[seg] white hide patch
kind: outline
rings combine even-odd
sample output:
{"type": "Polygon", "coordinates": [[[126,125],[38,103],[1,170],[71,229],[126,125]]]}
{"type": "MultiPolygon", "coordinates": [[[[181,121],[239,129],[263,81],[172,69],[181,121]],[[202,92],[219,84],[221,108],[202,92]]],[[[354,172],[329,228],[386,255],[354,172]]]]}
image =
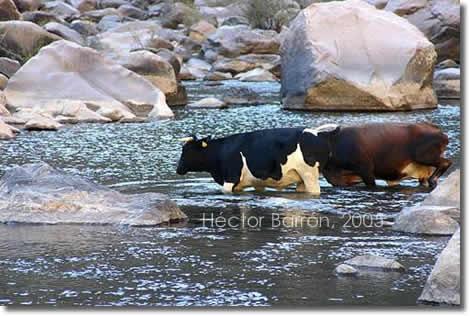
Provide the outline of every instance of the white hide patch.
{"type": "Polygon", "coordinates": [[[281,166],[282,176],[280,180],[277,180],[270,178],[264,180],[255,177],[248,167],[246,159],[242,153],[240,153],[243,162],[243,166],[241,172],[240,181],[234,189],[234,191],[241,191],[245,188],[250,187],[255,187],[258,191],[266,187],[275,188],[279,190],[283,189],[293,184],[296,184],[299,191],[306,192],[313,194],[320,194],[320,189],[318,181],[319,175],[319,165],[318,161],[313,167],[305,163],[299,144],[297,145],[297,149],[287,157],[287,162],[281,166]]]}
{"type": "Polygon", "coordinates": [[[318,133],[323,132],[327,132],[335,130],[338,126],[337,124],[325,124],[313,129],[304,129],[303,133],[304,132],[307,132],[312,134],[316,136],[318,136],[318,133]]]}

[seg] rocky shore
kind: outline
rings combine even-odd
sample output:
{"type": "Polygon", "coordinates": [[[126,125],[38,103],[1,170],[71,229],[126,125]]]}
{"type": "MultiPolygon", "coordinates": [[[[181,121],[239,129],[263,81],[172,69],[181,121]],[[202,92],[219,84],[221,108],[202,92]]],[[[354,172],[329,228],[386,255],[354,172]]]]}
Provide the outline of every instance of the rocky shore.
{"type": "MultiPolygon", "coordinates": [[[[395,111],[436,107],[438,101],[460,98],[459,44],[460,24],[459,1],[424,1],[417,3],[391,0],[373,1],[350,0],[338,2],[271,0],[266,8],[257,0],[240,0],[226,3],[222,0],[175,1],[171,0],[80,0],[76,1],[6,0],[0,2],[0,127],[0,139],[11,139],[23,128],[31,130],[56,130],[67,124],[81,123],[138,122],[173,117],[171,106],[188,105],[183,80],[221,81],[226,80],[255,81],[281,81],[281,99],[285,109],[365,111],[378,110],[395,111]]],[[[238,104],[235,100],[228,105],[248,105],[256,102],[238,104]]]]}

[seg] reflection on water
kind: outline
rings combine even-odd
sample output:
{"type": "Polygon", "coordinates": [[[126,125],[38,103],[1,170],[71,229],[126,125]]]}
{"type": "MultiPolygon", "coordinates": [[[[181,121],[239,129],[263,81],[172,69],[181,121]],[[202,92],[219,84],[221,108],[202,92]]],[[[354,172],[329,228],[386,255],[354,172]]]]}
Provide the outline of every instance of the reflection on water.
{"type": "Polygon", "coordinates": [[[190,221],[173,227],[141,228],[90,226],[54,226],[0,225],[0,274],[3,282],[0,288],[0,304],[105,305],[195,306],[208,305],[334,305],[343,304],[414,305],[435,260],[449,238],[423,237],[396,233],[387,228],[374,226],[348,227],[344,226],[348,214],[359,213],[374,220],[393,217],[402,207],[422,200],[427,191],[411,180],[396,188],[332,188],[323,179],[321,198],[311,198],[290,190],[284,192],[268,191],[262,194],[251,192],[233,195],[222,194],[218,185],[204,174],[192,174],[186,177],[177,176],[174,171],[182,147],[175,139],[190,134],[221,136],[261,128],[304,126],[315,126],[327,123],[347,124],[371,121],[431,121],[442,127],[450,138],[448,155],[458,165],[460,154],[460,112],[457,106],[440,106],[437,110],[406,113],[311,113],[282,111],[278,103],[278,84],[229,82],[221,86],[207,86],[193,82],[187,85],[191,100],[211,95],[221,98],[225,95],[243,96],[249,88],[252,94],[260,98],[264,105],[231,108],[226,110],[176,110],[176,119],[142,124],[91,124],[71,126],[56,132],[24,132],[15,140],[0,143],[0,174],[12,165],[38,161],[44,161],[60,169],[81,175],[124,192],[162,192],[170,195],[190,217],[190,221]],[[395,257],[409,269],[403,274],[375,272],[351,278],[336,277],[333,273],[334,267],[343,260],[366,253],[395,257]],[[272,213],[296,219],[303,213],[327,217],[328,227],[272,227],[272,213]],[[202,220],[211,216],[226,218],[246,216],[267,219],[260,226],[252,227],[220,228],[202,220]]]}

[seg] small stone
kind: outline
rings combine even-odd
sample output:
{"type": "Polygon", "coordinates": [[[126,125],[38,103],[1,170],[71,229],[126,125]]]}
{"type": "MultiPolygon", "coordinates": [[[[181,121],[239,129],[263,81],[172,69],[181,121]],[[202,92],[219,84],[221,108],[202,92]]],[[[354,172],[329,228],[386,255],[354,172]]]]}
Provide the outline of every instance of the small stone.
{"type": "Polygon", "coordinates": [[[192,103],[187,106],[189,108],[193,108],[197,109],[202,108],[226,108],[227,104],[224,102],[216,98],[210,97],[199,100],[199,101],[192,103]]]}
{"type": "Polygon", "coordinates": [[[389,271],[406,271],[405,267],[395,260],[378,256],[372,255],[365,255],[361,256],[357,256],[344,262],[354,267],[362,269],[367,269],[389,271]]]}
{"type": "Polygon", "coordinates": [[[358,270],[351,266],[347,264],[340,264],[340,265],[336,267],[335,272],[338,275],[356,275],[359,273],[358,270]]]}

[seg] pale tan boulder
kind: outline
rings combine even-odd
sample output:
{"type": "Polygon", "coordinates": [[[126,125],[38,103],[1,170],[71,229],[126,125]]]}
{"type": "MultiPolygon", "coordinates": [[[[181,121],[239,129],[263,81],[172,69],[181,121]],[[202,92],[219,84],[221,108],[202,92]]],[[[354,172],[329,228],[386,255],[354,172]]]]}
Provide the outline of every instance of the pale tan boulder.
{"type": "Polygon", "coordinates": [[[197,42],[201,43],[206,40],[208,36],[216,31],[217,29],[214,25],[210,23],[205,20],[201,20],[195,24],[190,27],[189,32],[189,37],[197,42]]]}
{"type": "Polygon", "coordinates": [[[55,22],[50,22],[44,25],[44,29],[51,33],[55,34],[66,40],[72,41],[80,45],[84,45],[84,40],[82,36],[77,32],[69,27],[63,24],[55,22]]]}
{"type": "Polygon", "coordinates": [[[213,65],[213,70],[215,71],[224,72],[228,72],[234,75],[252,70],[256,68],[256,64],[254,63],[238,59],[225,58],[221,58],[218,60],[213,65]]]}
{"type": "Polygon", "coordinates": [[[128,69],[141,75],[162,91],[166,95],[175,94],[177,91],[177,79],[172,65],[161,57],[151,52],[142,50],[129,53],[129,55],[121,61],[121,65],[128,69]]]}
{"type": "Polygon", "coordinates": [[[437,104],[437,99],[432,87],[432,78],[436,55],[433,44],[414,26],[405,19],[390,12],[380,10],[360,0],[347,0],[324,3],[315,3],[300,12],[281,37],[283,38],[281,50],[282,66],[281,79],[282,83],[281,94],[284,107],[290,109],[315,110],[385,110],[390,111],[435,108],[437,104]]]}
{"type": "Polygon", "coordinates": [[[164,94],[147,80],[135,73],[105,58],[93,49],[83,47],[68,41],[58,41],[42,49],[36,56],[32,58],[10,79],[5,92],[10,108],[17,111],[36,108],[53,116],[65,116],[71,119],[80,119],[81,113],[86,112],[88,119],[90,112],[96,112],[96,117],[110,120],[98,114],[99,110],[107,109],[120,111],[124,118],[131,119],[137,116],[144,117],[150,117],[150,112],[152,118],[173,116],[172,112],[166,103],[164,94]]]}
{"type": "Polygon", "coordinates": [[[15,4],[12,0],[0,0],[0,21],[17,20],[21,19],[21,15],[17,8],[15,4]]]}
{"type": "Polygon", "coordinates": [[[70,1],[73,6],[81,12],[86,12],[94,10],[98,9],[97,8],[97,1],[95,0],[72,0],[70,1]]]}
{"type": "Polygon", "coordinates": [[[226,102],[220,100],[216,98],[210,97],[208,97],[189,104],[188,103],[187,108],[194,109],[217,109],[226,108],[227,106],[226,102]]]}
{"type": "Polygon", "coordinates": [[[25,126],[23,127],[27,130],[58,130],[62,125],[52,118],[45,116],[39,116],[37,117],[32,119],[26,122],[25,126]]]}
{"type": "Polygon", "coordinates": [[[2,45],[0,45],[0,55],[21,61],[25,61],[34,56],[41,47],[45,46],[54,41],[62,39],[58,36],[48,32],[39,26],[31,22],[21,21],[7,21],[5,22],[0,22],[0,38],[2,38],[2,45]]]}
{"type": "Polygon", "coordinates": [[[5,95],[4,95],[3,91],[0,91],[0,116],[10,116],[10,112],[9,111],[6,107],[7,102],[6,99],[5,95]]]}

